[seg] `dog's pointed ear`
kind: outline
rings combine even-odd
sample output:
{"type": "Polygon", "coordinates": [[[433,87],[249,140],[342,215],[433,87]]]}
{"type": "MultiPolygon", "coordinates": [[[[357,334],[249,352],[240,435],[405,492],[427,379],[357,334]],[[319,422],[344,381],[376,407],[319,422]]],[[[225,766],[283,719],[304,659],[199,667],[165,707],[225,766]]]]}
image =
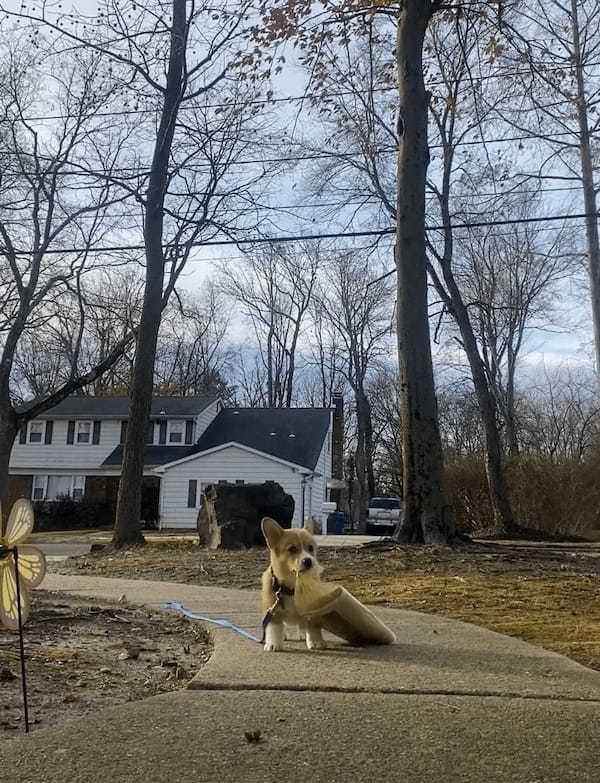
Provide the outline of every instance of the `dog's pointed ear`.
{"type": "Polygon", "coordinates": [[[312,535],[316,534],[315,533],[315,520],[312,518],[308,518],[310,519],[307,519],[304,525],[304,529],[312,535]]]}
{"type": "Polygon", "coordinates": [[[283,528],[274,520],[269,517],[263,517],[261,524],[261,528],[269,548],[272,549],[276,546],[284,532],[283,528]]]}

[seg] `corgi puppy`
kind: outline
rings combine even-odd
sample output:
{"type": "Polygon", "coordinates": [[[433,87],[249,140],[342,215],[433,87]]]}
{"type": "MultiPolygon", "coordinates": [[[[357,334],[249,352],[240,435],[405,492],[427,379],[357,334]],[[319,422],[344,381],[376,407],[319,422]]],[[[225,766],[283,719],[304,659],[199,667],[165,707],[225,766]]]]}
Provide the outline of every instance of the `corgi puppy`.
{"type": "Polygon", "coordinates": [[[265,614],[271,609],[272,617],[266,628],[264,650],[269,651],[282,651],[285,635],[284,626],[297,629],[295,635],[288,633],[287,639],[298,638],[298,630],[305,635],[307,647],[311,650],[324,648],[321,627],[300,617],[295,609],[294,594],[296,573],[310,569],[317,580],[322,570],[316,555],[317,549],[311,525],[301,529],[284,529],[273,519],[266,517],[262,520],[262,528],[270,553],[270,567],[262,574],[262,609],[265,614]]]}

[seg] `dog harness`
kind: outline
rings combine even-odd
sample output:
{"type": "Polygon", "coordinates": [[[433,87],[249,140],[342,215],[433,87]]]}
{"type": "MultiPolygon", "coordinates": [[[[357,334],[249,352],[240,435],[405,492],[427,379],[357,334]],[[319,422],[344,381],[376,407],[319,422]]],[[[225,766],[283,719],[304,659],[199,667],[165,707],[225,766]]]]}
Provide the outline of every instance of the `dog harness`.
{"type": "Polygon", "coordinates": [[[272,622],[274,612],[277,607],[282,601],[282,595],[293,596],[295,591],[279,581],[271,567],[271,586],[275,596],[275,601],[271,607],[267,610],[262,622],[262,638],[261,643],[265,643],[266,633],[267,626],[272,622]]]}

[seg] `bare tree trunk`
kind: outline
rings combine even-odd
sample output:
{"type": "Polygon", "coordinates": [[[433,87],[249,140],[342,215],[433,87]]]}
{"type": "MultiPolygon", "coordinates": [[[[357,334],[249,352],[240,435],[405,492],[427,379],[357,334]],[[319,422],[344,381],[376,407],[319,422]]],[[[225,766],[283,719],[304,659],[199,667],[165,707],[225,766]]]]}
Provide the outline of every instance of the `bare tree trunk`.
{"type": "MultiPolygon", "coordinates": [[[[494,518],[493,523],[497,531],[508,532],[515,527],[503,466],[503,450],[498,428],[496,403],[490,389],[466,308],[462,302],[457,288],[456,297],[452,297],[455,318],[460,329],[464,349],[468,359],[483,424],[485,440],[485,462],[487,479],[494,518]]],[[[451,286],[450,293],[454,293],[451,286]]]]}
{"type": "Polygon", "coordinates": [[[293,388],[295,369],[295,345],[290,352],[289,364],[286,379],[286,384],[285,407],[289,408],[292,407],[293,395],[293,388]]]}
{"type": "Polygon", "coordinates": [[[364,434],[359,427],[357,433],[357,443],[354,460],[356,475],[356,481],[358,485],[358,497],[355,506],[356,520],[359,532],[364,532],[366,526],[368,503],[368,491],[366,479],[366,464],[364,434]]]}
{"type": "Polygon", "coordinates": [[[425,232],[425,191],[429,154],[427,133],[429,97],[424,86],[422,55],[424,37],[432,10],[431,4],[416,0],[405,0],[399,12],[396,50],[398,86],[400,110],[398,126],[399,145],[397,171],[397,228],[395,257],[397,269],[397,325],[400,383],[400,402],[403,432],[403,501],[402,518],[394,536],[399,540],[414,542],[447,543],[453,539],[454,525],[450,508],[447,504],[442,489],[443,460],[434,384],[428,314],[427,267],[425,232]]]}
{"type": "Polygon", "coordinates": [[[508,365],[506,395],[506,409],[504,413],[505,421],[506,442],[508,454],[512,456],[518,456],[520,452],[517,428],[515,404],[515,377],[516,361],[513,349],[509,345],[508,352],[508,365]]]}
{"type": "Polygon", "coordinates": [[[600,386],[600,245],[598,227],[596,192],[594,184],[594,170],[590,142],[590,135],[584,76],[583,71],[577,0],[571,0],[573,41],[577,88],[577,117],[579,129],[579,137],[582,183],[586,217],[585,220],[588,251],[588,272],[590,287],[593,321],[597,379],[600,386]]]}
{"type": "Polygon", "coordinates": [[[164,205],[170,154],[184,82],[186,14],[186,0],[173,0],[173,15],[170,39],[169,65],[160,124],[155,145],[148,188],[144,232],[146,255],[146,275],[143,305],[139,327],[133,373],[131,401],[113,537],[113,544],[117,547],[144,542],[140,525],[141,494],[147,427],[151,409],[156,348],[163,305],[163,287],[165,262],[163,246],[164,205]]]}
{"type": "Polygon", "coordinates": [[[6,519],[6,516],[9,511],[7,505],[10,457],[18,427],[16,415],[9,400],[4,398],[0,404],[0,503],[3,510],[3,518],[6,519]]]}
{"type": "Polygon", "coordinates": [[[273,330],[272,325],[269,328],[267,339],[267,397],[268,407],[274,407],[274,389],[273,366],[273,330]]]}
{"type": "MultiPolygon", "coordinates": [[[[486,475],[493,515],[493,526],[498,531],[507,532],[514,528],[514,523],[503,466],[503,451],[497,418],[497,404],[486,375],[485,365],[480,355],[471,320],[452,270],[453,242],[451,220],[448,205],[450,200],[446,197],[441,205],[445,232],[445,244],[444,255],[438,258],[440,264],[446,289],[445,290],[435,270],[430,266],[430,275],[438,292],[454,319],[459,329],[463,348],[468,359],[484,430],[486,475]]],[[[445,173],[444,193],[449,193],[449,166],[445,173]]]]}
{"type": "Polygon", "coordinates": [[[365,468],[367,490],[369,499],[375,495],[375,481],[373,463],[373,454],[374,450],[373,441],[373,429],[371,407],[369,400],[363,388],[359,392],[357,402],[357,417],[364,436],[365,468]]]}

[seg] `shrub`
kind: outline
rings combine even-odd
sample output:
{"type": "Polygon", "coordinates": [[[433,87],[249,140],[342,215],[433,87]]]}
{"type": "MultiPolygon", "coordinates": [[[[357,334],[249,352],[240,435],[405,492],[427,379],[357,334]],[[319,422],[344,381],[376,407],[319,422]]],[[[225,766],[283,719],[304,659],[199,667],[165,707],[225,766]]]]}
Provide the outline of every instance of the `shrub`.
{"type": "Polygon", "coordinates": [[[453,506],[458,529],[470,534],[490,527],[493,519],[483,460],[475,456],[470,455],[465,457],[447,456],[445,460],[445,490],[449,503],[453,506]]]}
{"type": "Polygon", "coordinates": [[[508,461],[507,473],[515,521],[523,526],[558,535],[584,535],[587,531],[600,527],[600,480],[596,459],[563,459],[553,462],[547,457],[525,455],[508,461]]]}
{"type": "MultiPolygon", "coordinates": [[[[522,455],[506,459],[506,472],[509,494],[515,522],[519,526],[557,536],[585,536],[588,531],[600,528],[600,478],[597,459],[592,457],[583,460],[567,459],[552,461],[549,457],[538,455],[522,455]]],[[[492,527],[492,516],[483,458],[477,456],[447,457],[445,485],[449,501],[454,507],[458,528],[468,533],[482,532],[492,527]]]]}
{"type": "Polygon", "coordinates": [[[112,504],[101,501],[84,499],[76,501],[67,497],[52,501],[34,501],[35,527],[36,531],[47,531],[110,526],[114,519],[114,508],[112,504]]]}

